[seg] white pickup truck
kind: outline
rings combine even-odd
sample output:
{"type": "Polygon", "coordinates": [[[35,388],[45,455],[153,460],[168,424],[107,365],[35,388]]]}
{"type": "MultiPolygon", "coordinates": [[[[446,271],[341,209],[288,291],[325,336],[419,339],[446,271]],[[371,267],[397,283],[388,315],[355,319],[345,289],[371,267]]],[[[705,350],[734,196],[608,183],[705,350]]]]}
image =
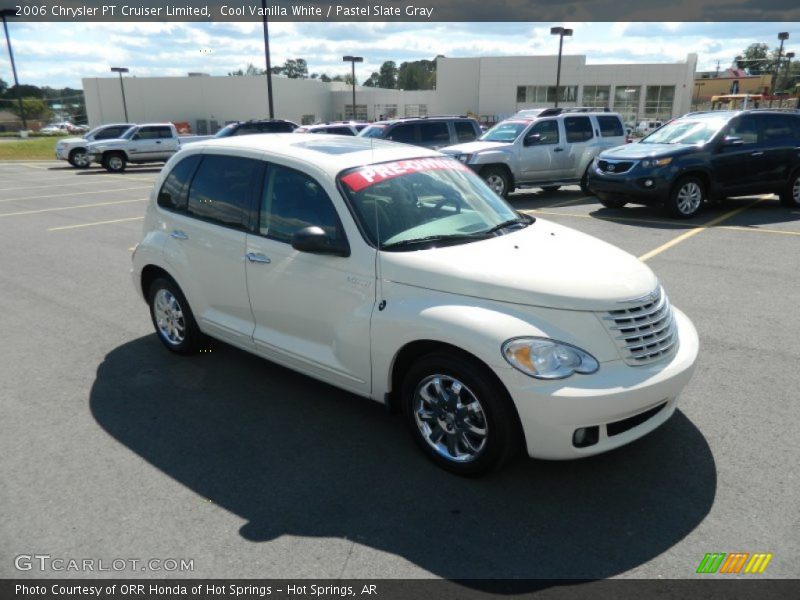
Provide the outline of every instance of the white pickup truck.
{"type": "Polygon", "coordinates": [[[113,123],[99,126],[91,130],[82,137],[73,137],[59,140],[56,145],[55,150],[56,159],[68,161],[74,168],[86,168],[90,166],[91,162],[86,151],[88,144],[94,142],[120,138],[127,130],[135,125],[132,123],[113,123]]]}
{"type": "Polygon", "coordinates": [[[179,136],[175,127],[172,123],[153,123],[139,125],[129,129],[120,138],[89,143],[86,150],[92,162],[100,163],[108,172],[123,172],[129,163],[136,164],[159,162],[165,162],[184,144],[206,139],[211,136],[179,136]]]}

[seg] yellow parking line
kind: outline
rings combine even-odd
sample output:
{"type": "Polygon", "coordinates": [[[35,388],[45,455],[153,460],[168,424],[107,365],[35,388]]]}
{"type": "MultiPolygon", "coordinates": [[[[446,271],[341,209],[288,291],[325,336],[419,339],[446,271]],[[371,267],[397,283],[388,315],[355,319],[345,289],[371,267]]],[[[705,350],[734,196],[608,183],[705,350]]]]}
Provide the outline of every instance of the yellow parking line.
{"type": "Polygon", "coordinates": [[[43,170],[47,170],[51,167],[46,167],[34,165],[26,163],[23,163],[22,167],[23,166],[34,169],[43,170]]]}
{"type": "Polygon", "coordinates": [[[701,233],[709,228],[719,224],[748,209],[765,198],[770,198],[771,194],[767,196],[763,196],[756,200],[742,207],[732,210],[676,237],[662,245],[640,256],[638,259],[644,262],[656,256],[698,234],[701,233]]]}
{"type": "Polygon", "coordinates": [[[46,229],[48,232],[65,230],[81,228],[100,225],[119,223],[124,222],[137,220],[141,220],[145,217],[140,216],[139,217],[135,217],[111,220],[87,223],[65,226],[55,227],[46,229]]]}
{"type": "Polygon", "coordinates": [[[548,205],[544,208],[554,208],[566,206],[584,200],[588,199],[588,197],[583,197],[579,198],[575,198],[557,203],[548,205]]]}
{"type": "Polygon", "coordinates": [[[87,204],[64,207],[58,207],[43,209],[25,211],[21,211],[9,213],[0,213],[0,218],[5,217],[26,215],[51,212],[94,207],[101,206],[106,206],[123,204],[137,202],[144,202],[148,200],[147,198],[142,198],[140,199],[128,200],[108,202],[87,204]]]}
{"type": "Polygon", "coordinates": [[[59,198],[66,197],[105,193],[112,193],[135,190],[150,189],[150,186],[138,186],[136,187],[124,188],[103,190],[99,190],[61,194],[14,198],[0,200],[0,202],[12,202],[35,199],[59,198]]]}
{"type": "Polygon", "coordinates": [[[621,217],[590,214],[586,214],[568,213],[552,211],[541,209],[533,209],[531,210],[525,210],[520,212],[541,214],[545,215],[584,218],[612,221],[631,222],[635,223],[654,224],[664,226],[680,227],[680,223],[671,223],[667,221],[650,220],[631,217],[621,217]]]}
{"type": "Polygon", "coordinates": [[[723,226],[719,228],[722,229],[738,231],[758,232],[763,233],[776,234],[800,236],[800,231],[786,230],[780,230],[757,227],[731,226],[723,226]]]}

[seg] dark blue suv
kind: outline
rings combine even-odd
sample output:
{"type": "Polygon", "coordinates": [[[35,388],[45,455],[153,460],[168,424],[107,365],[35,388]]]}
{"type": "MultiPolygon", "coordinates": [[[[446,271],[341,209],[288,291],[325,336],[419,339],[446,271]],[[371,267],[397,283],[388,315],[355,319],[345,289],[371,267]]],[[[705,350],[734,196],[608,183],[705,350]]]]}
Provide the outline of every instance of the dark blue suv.
{"type": "Polygon", "coordinates": [[[693,217],[706,201],[735,196],[777,193],[785,206],[800,208],[800,110],[768,110],[716,111],[689,114],[671,121],[637,143],[618,147],[602,152],[589,168],[588,187],[607,208],[619,208],[628,203],[647,204],[662,204],[673,217],[684,218],[693,217]]]}

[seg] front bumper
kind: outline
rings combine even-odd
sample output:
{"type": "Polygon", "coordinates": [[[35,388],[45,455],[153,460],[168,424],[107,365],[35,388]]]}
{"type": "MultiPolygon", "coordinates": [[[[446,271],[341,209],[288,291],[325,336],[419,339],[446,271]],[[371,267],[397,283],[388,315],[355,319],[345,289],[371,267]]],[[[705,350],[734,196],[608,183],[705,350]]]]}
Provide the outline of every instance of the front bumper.
{"type": "Polygon", "coordinates": [[[58,160],[68,160],[68,153],[66,149],[66,148],[59,147],[57,146],[55,150],[55,158],[58,160]]]}
{"type": "Polygon", "coordinates": [[[602,363],[598,372],[591,375],[574,375],[564,380],[544,381],[533,379],[510,367],[497,374],[506,386],[517,408],[525,435],[528,453],[531,457],[547,459],[573,459],[605,452],[629,443],[645,435],[666,421],[675,411],[678,396],[692,376],[699,347],[697,332],[688,317],[673,307],[679,342],[678,349],[668,358],[647,366],[632,367],[619,360],[602,363]],[[575,429],[598,426],[599,434],[597,442],[587,447],[580,448],[573,445],[575,429]]]}
{"type": "Polygon", "coordinates": [[[602,199],[617,200],[646,204],[653,204],[662,203],[668,198],[672,183],[670,176],[672,172],[661,169],[643,169],[637,166],[628,172],[620,174],[610,174],[600,170],[593,164],[588,171],[587,184],[590,190],[602,199]]]}

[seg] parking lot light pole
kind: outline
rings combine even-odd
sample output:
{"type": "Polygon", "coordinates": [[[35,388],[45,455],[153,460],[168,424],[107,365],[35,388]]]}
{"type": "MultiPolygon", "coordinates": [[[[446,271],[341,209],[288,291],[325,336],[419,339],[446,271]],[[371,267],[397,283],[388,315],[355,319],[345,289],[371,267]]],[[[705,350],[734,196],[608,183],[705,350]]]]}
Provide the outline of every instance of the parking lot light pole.
{"type": "Polygon", "coordinates": [[[363,57],[347,55],[343,57],[343,62],[351,62],[352,90],[352,104],[353,108],[352,110],[353,114],[352,116],[353,120],[356,120],[356,90],[355,67],[355,62],[363,62],[363,57]]]}
{"type": "Polygon", "coordinates": [[[788,52],[785,54],[786,60],[786,65],[784,73],[783,82],[785,86],[791,83],[789,80],[790,75],[791,61],[795,56],[795,52],[788,52]]]}
{"type": "Polygon", "coordinates": [[[270,53],[269,43],[268,22],[266,0],[262,0],[262,14],[263,30],[265,53],[265,60],[267,83],[268,106],[269,116],[270,119],[274,119],[274,108],[272,82],[272,73],[270,53]]]}
{"type": "Polygon", "coordinates": [[[128,73],[129,69],[125,67],[111,67],[111,71],[119,74],[122,100],[123,105],[125,122],[129,122],[124,87],[122,73],[128,73]]]}
{"type": "Polygon", "coordinates": [[[23,105],[17,74],[13,52],[7,25],[7,18],[17,15],[13,9],[0,9],[0,17],[2,17],[3,24],[13,76],[15,88],[15,95],[16,95],[21,118],[23,123],[23,130],[27,131],[27,122],[23,105]]]}
{"type": "MultiPolygon", "coordinates": [[[[778,55],[775,61],[775,66],[773,71],[773,75],[770,92],[770,96],[774,96],[776,90],[777,80],[780,65],[782,58],[784,44],[785,40],[789,39],[789,32],[779,32],[778,37],[780,43],[778,55]]],[[[772,99],[770,99],[770,106],[772,106],[772,99]]]]}
{"type": "Polygon", "coordinates": [[[568,28],[558,27],[551,27],[550,34],[559,36],[559,46],[557,66],[556,91],[556,94],[554,107],[558,107],[560,88],[560,77],[563,42],[563,38],[566,36],[572,36],[573,30],[568,28]]]}

